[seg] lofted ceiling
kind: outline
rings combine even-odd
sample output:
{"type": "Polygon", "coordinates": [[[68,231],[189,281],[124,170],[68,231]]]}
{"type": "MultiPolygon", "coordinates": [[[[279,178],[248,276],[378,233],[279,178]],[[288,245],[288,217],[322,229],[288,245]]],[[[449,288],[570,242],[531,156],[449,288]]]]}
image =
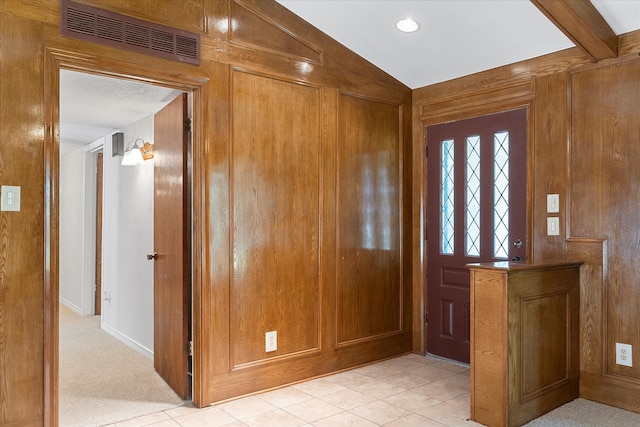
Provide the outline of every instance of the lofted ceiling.
{"type": "MultiPolygon", "coordinates": [[[[530,0],[290,0],[275,0],[280,4],[406,85],[414,89],[554,52],[575,46],[530,0]],[[396,29],[395,22],[408,17],[420,23],[420,29],[413,33],[403,33],[396,29]]],[[[592,0],[592,4],[617,35],[640,29],[640,0],[592,0]]]]}
{"type": "MultiPolygon", "coordinates": [[[[576,46],[532,1],[526,0],[275,0],[280,4],[406,85],[414,89],[576,46]],[[395,22],[409,16],[420,23],[420,29],[413,33],[402,33],[395,28],[395,22]]],[[[174,90],[139,83],[68,71],[61,73],[60,129],[61,141],[65,143],[86,144],[158,111],[178,93],[174,90]]],[[[611,31],[617,35],[640,29],[640,0],[591,0],[597,12],[607,23],[611,31]]],[[[539,4],[550,0],[537,0],[539,4]]]]}

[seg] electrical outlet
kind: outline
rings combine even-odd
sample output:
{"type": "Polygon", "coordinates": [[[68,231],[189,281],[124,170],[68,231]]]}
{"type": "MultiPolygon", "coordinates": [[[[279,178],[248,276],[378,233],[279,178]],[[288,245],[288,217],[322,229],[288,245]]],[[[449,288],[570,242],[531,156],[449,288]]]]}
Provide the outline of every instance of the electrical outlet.
{"type": "Polygon", "coordinates": [[[632,367],[632,346],[628,344],[616,343],[616,364],[625,366],[632,367]]]}
{"type": "Polygon", "coordinates": [[[277,331],[271,331],[265,333],[265,351],[268,352],[272,352],[277,350],[277,331]]]}

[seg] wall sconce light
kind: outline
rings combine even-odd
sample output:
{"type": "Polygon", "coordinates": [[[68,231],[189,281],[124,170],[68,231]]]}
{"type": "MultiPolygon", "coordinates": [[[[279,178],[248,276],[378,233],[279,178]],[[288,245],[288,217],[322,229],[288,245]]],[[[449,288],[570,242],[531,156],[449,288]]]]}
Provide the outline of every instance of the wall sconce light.
{"type": "Polygon", "coordinates": [[[145,142],[144,143],[140,150],[142,155],[143,160],[149,160],[153,158],[154,157],[153,150],[153,146],[149,141],[145,142]]]}
{"type": "Polygon", "coordinates": [[[124,153],[121,165],[126,166],[134,166],[142,163],[146,160],[153,158],[152,143],[146,142],[141,138],[137,138],[128,148],[124,153]]]}

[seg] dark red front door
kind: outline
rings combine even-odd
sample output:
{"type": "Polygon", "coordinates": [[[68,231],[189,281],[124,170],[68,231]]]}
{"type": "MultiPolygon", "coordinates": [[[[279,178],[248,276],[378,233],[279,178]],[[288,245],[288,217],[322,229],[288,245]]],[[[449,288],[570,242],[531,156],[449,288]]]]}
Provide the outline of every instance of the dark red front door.
{"type": "Polygon", "coordinates": [[[516,110],[431,126],[426,128],[428,149],[427,173],[427,308],[428,312],[427,349],[429,353],[469,363],[470,315],[469,272],[464,266],[469,263],[512,260],[517,257],[524,259],[526,252],[526,173],[527,109],[516,110]]]}

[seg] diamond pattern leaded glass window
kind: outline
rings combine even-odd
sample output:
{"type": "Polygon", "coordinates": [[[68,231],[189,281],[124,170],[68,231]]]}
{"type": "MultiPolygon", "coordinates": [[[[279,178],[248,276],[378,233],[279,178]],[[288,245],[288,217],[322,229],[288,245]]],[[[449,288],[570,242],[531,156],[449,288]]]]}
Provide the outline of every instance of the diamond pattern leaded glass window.
{"type": "Polygon", "coordinates": [[[508,132],[499,132],[494,134],[494,201],[493,228],[494,258],[508,258],[509,224],[509,155],[509,136],[508,132]]]}
{"type": "Polygon", "coordinates": [[[466,204],[466,214],[465,251],[467,256],[480,256],[480,136],[469,136],[466,140],[466,192],[465,196],[466,204]]]}
{"type": "Polygon", "coordinates": [[[442,140],[441,161],[441,175],[442,179],[441,198],[441,254],[454,254],[454,140],[442,140]]]}

